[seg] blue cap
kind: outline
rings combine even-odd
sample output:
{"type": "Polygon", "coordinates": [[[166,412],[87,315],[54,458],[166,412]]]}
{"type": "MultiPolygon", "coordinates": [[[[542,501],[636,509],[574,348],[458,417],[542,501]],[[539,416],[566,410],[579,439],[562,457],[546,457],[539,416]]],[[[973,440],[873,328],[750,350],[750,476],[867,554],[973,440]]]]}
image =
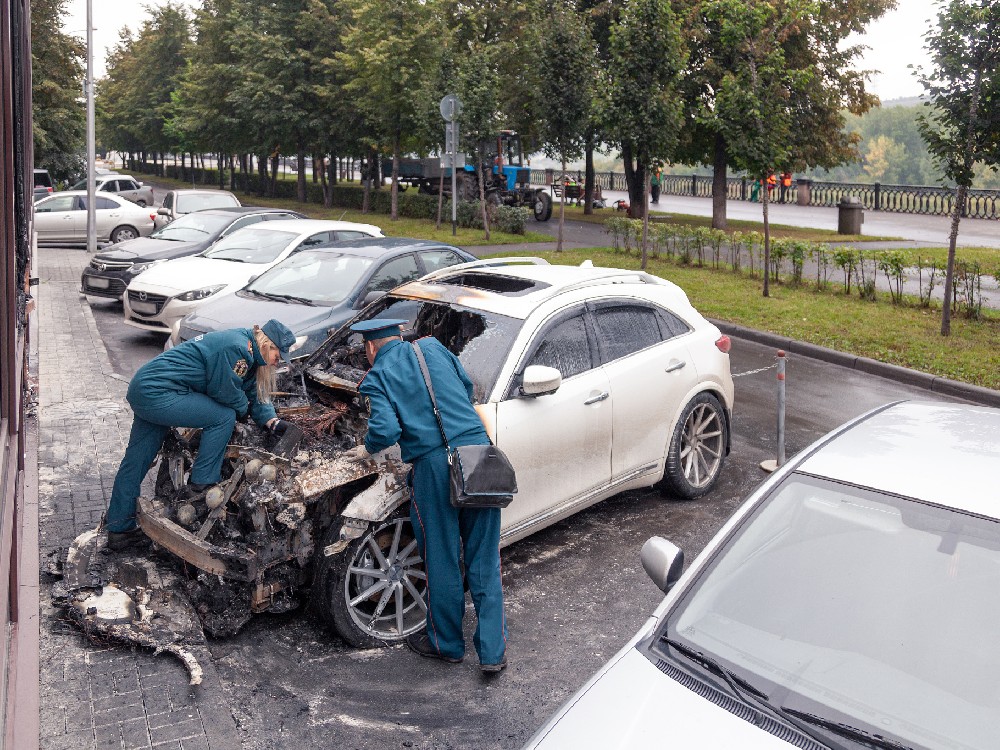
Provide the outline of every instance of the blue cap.
{"type": "Polygon", "coordinates": [[[263,332],[279,350],[281,358],[286,362],[290,362],[290,348],[295,342],[296,338],[292,331],[279,321],[275,319],[271,319],[260,328],[263,332]]]}
{"type": "Polygon", "coordinates": [[[400,319],[372,319],[354,323],[350,328],[351,331],[361,333],[365,341],[374,340],[396,336],[402,336],[400,326],[408,321],[400,319]]]}

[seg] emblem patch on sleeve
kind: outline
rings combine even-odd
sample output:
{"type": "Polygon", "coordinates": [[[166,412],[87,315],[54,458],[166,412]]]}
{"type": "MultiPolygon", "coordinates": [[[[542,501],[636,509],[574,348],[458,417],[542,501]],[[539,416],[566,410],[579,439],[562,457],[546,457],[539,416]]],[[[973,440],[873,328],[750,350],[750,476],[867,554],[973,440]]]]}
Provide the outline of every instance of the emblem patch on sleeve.
{"type": "Polygon", "coordinates": [[[241,378],[245,377],[249,370],[249,364],[245,359],[240,359],[233,365],[233,370],[236,375],[241,378]]]}

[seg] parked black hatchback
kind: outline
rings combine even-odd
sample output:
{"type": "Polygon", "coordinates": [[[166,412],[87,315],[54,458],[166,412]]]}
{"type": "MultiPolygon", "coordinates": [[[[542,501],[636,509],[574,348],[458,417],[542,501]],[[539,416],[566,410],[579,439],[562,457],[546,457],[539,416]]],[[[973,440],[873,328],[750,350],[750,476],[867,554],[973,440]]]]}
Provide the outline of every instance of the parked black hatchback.
{"type": "Polygon", "coordinates": [[[184,215],[145,238],[139,238],[115,245],[113,249],[96,254],[81,275],[81,290],[84,294],[100,297],[120,299],[129,283],[139,274],[152,266],[172,259],[194,255],[208,249],[220,239],[237,230],[261,221],[309,218],[301,214],[288,210],[257,207],[228,207],[198,211],[184,215]]]}

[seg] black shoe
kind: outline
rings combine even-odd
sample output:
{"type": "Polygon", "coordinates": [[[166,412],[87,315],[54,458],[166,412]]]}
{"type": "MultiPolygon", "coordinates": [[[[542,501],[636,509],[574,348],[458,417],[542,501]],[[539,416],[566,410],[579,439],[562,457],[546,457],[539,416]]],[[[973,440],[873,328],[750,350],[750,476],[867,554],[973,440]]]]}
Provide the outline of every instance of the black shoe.
{"type": "Polygon", "coordinates": [[[480,667],[482,673],[489,674],[498,673],[506,669],[508,665],[506,655],[504,655],[499,663],[481,664],[480,667]]]}
{"type": "Polygon", "coordinates": [[[108,532],[107,548],[112,551],[121,551],[136,546],[141,545],[148,541],[148,538],[140,528],[137,528],[132,530],[123,532],[108,532]]]}
{"type": "Polygon", "coordinates": [[[406,638],[406,643],[409,649],[422,656],[441,660],[450,663],[461,663],[464,657],[452,657],[442,654],[432,643],[426,633],[417,633],[406,638]]]}

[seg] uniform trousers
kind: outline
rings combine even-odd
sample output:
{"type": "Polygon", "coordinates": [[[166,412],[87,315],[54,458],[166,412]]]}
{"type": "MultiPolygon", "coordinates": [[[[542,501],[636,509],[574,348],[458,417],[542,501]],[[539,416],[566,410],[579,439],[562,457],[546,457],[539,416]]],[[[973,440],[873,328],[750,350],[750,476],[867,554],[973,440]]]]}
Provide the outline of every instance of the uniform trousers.
{"type": "Polygon", "coordinates": [[[188,480],[193,483],[212,484],[220,482],[222,461],[236,421],[236,412],[201,393],[193,392],[158,395],[155,399],[147,399],[129,389],[128,398],[134,415],[128,446],[116,475],[106,522],[107,529],[115,533],[135,529],[136,504],[143,480],[155,459],[169,428],[175,426],[202,428],[200,445],[188,480]]]}
{"type": "Polygon", "coordinates": [[[500,508],[456,509],[450,505],[449,472],[446,451],[441,448],[413,462],[413,493],[410,516],[428,577],[427,596],[427,634],[432,645],[443,655],[461,659],[465,651],[462,623],[465,606],[464,588],[460,566],[460,554],[464,554],[465,574],[477,617],[474,644],[481,664],[498,664],[504,657],[507,635],[504,613],[499,550],[500,508]]]}

